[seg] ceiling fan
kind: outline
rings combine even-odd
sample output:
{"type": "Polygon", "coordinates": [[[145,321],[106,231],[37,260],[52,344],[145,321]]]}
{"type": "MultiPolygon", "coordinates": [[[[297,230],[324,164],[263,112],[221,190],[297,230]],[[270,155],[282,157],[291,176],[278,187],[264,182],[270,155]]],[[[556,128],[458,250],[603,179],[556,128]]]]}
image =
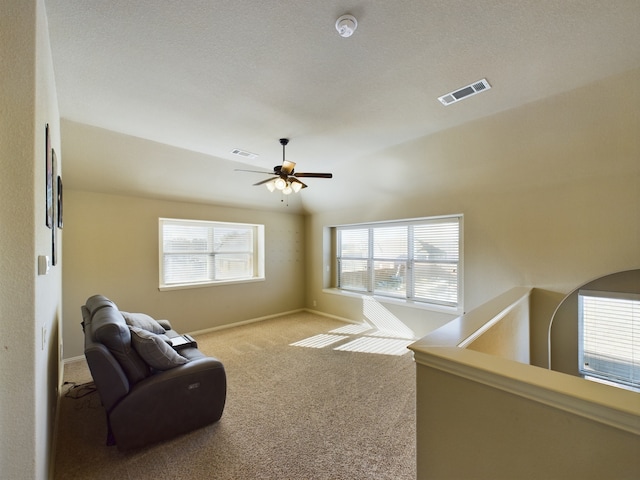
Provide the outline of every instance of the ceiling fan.
{"type": "MultiPolygon", "coordinates": [[[[272,175],[277,178],[270,177],[254,184],[254,186],[265,185],[272,192],[279,189],[283,194],[288,195],[293,192],[297,193],[303,188],[308,186],[298,179],[301,178],[332,178],[332,173],[312,173],[296,172],[294,169],[296,163],[285,159],[285,148],[290,139],[284,138],[279,139],[283,149],[283,159],[282,164],[274,167],[272,175]]],[[[256,173],[269,174],[268,172],[260,171],[236,169],[236,171],[240,171],[256,173]]]]}

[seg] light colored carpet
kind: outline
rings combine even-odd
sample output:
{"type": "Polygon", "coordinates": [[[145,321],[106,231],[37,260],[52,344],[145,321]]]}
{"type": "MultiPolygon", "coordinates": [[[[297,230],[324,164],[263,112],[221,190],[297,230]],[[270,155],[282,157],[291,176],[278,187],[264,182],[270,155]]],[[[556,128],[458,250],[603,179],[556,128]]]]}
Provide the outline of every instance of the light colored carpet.
{"type": "MultiPolygon", "coordinates": [[[[415,479],[415,365],[411,354],[392,340],[390,354],[366,353],[335,349],[356,340],[365,345],[379,338],[335,320],[308,313],[300,313],[197,336],[201,351],[220,359],[225,366],[228,383],[227,403],[221,421],[166,442],[127,453],[106,445],[106,419],[97,393],[87,389],[65,387],[66,396],[62,396],[57,441],[55,479],[285,479],[415,479]]],[[[76,362],[65,367],[65,381],[81,384],[92,380],[85,362],[76,362]]]]}

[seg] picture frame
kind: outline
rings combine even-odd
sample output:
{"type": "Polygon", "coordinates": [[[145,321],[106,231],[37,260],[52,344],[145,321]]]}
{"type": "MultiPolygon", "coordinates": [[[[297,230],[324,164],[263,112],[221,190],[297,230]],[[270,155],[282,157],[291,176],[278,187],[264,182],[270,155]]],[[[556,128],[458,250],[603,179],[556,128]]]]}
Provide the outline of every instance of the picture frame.
{"type": "Polygon", "coordinates": [[[57,264],[57,230],[56,228],[52,228],[52,253],[51,262],[52,266],[56,266],[57,264]]]}
{"type": "Polygon", "coordinates": [[[57,172],[57,160],[55,152],[52,148],[51,151],[51,157],[52,179],[51,178],[52,186],[51,192],[52,214],[51,222],[52,228],[52,264],[53,266],[57,265],[57,229],[54,223],[56,210],[53,200],[54,197],[57,197],[57,185],[53,183],[54,173],[57,172]]]}
{"type": "Polygon", "coordinates": [[[62,180],[60,174],[57,177],[57,227],[61,229],[63,228],[63,185],[62,180]]]}
{"type": "Polygon", "coordinates": [[[45,126],[45,144],[46,148],[45,159],[45,188],[46,186],[45,195],[46,201],[45,208],[45,223],[48,228],[53,228],[54,209],[53,200],[53,154],[51,146],[51,135],[48,122],[45,126]]]}

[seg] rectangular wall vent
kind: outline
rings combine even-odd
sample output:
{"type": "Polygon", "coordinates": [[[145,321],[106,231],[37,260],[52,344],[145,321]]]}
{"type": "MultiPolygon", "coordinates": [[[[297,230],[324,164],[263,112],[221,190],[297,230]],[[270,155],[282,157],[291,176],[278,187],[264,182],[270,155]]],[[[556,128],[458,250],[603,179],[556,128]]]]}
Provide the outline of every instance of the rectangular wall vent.
{"type": "Polygon", "coordinates": [[[491,86],[485,78],[481,80],[474,83],[444,95],[437,98],[441,103],[446,106],[459,101],[463,99],[474,95],[482,92],[491,88],[491,86]]]}
{"type": "Polygon", "coordinates": [[[236,148],[231,151],[232,154],[242,157],[246,159],[254,159],[258,157],[260,155],[249,152],[241,150],[236,148]]]}

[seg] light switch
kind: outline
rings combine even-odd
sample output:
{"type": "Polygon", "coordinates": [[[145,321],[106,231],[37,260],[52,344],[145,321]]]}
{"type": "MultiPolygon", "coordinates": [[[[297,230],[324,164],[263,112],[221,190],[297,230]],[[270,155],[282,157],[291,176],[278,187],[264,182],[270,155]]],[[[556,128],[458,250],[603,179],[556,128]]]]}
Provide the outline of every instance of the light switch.
{"type": "Polygon", "coordinates": [[[51,265],[49,256],[44,256],[40,255],[42,256],[38,256],[38,275],[44,275],[48,274],[51,265]]]}

